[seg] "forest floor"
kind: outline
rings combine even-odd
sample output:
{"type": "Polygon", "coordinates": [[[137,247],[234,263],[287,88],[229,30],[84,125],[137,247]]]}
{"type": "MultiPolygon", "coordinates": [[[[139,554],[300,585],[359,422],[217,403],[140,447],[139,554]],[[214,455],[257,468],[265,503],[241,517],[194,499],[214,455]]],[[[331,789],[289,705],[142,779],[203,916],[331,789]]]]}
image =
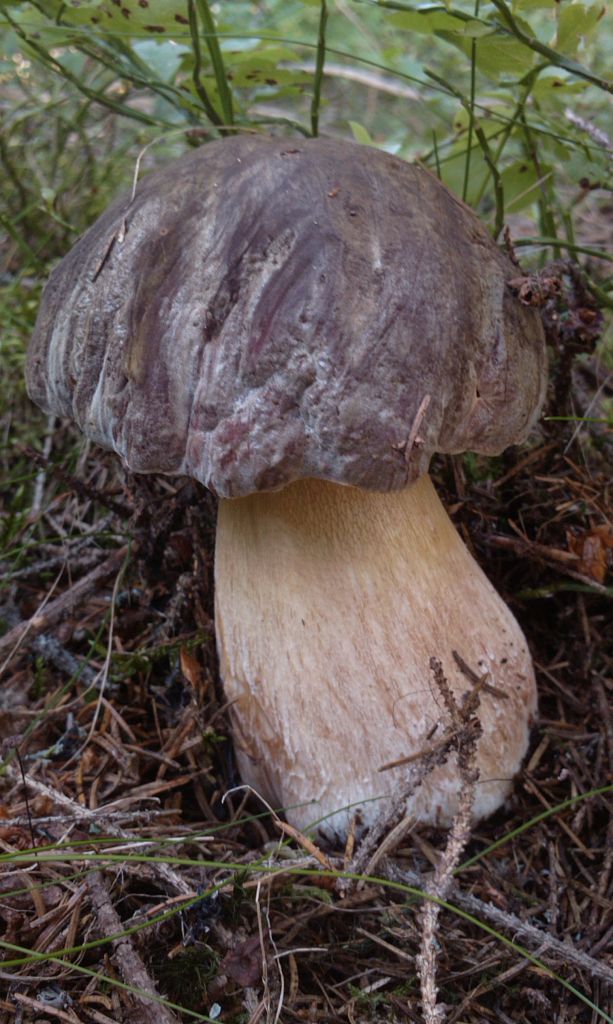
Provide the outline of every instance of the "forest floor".
{"type": "MultiPolygon", "coordinates": [[[[97,1022],[218,1020],[224,1022],[423,1022],[418,959],[423,955],[424,897],[447,841],[445,833],[411,823],[379,841],[363,878],[342,878],[355,863],[355,851],[328,848],[316,831],[309,837],[289,834],[280,819],[239,786],[215,653],[213,576],[216,501],[196,483],[126,475],[113,456],[77,442],[72,426],[34,414],[22,396],[2,412],[0,619],[0,920],[4,958],[0,965],[0,1024],[33,1021],[97,1022]]],[[[432,474],[459,531],[525,630],[537,671],[540,710],[529,753],[506,807],[473,829],[435,929],[433,981],[448,1024],[580,1024],[613,1018],[613,832],[610,800],[613,757],[612,505],[611,370],[593,350],[598,327],[584,297],[575,292],[562,317],[570,332],[553,325],[552,384],[545,415],[529,443],[498,458],[439,458],[432,474]]]]}

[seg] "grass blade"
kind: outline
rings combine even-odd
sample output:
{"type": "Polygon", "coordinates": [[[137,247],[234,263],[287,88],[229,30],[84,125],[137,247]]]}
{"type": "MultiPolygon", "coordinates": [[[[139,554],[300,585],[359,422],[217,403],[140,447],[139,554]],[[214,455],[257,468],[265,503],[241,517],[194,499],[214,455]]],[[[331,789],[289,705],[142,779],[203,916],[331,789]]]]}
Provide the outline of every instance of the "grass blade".
{"type": "Polygon", "coordinates": [[[199,15],[203,25],[205,37],[215,76],[221,104],[223,116],[222,123],[226,125],[234,124],[233,100],[231,90],[229,86],[214,20],[209,7],[208,0],[196,0],[199,15]]]}

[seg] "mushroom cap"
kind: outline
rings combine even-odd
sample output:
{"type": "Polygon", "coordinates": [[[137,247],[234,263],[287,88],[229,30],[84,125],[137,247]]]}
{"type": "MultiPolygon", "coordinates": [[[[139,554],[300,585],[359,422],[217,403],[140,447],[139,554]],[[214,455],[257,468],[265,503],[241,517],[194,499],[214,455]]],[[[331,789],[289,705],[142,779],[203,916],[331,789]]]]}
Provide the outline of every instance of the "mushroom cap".
{"type": "Polygon", "coordinates": [[[54,270],[45,289],[29,353],[27,375],[29,394],[43,409],[73,418],[89,438],[118,453],[130,470],[192,475],[219,495],[229,497],[278,488],[303,476],[383,491],[402,488],[426,471],[433,452],[494,454],[525,438],[541,405],[546,381],[545,343],[539,314],[515,299],[506,282],[518,273],[472,212],[427,171],[381,151],[332,138],[290,140],[258,136],[238,136],[205,145],[144,178],[133,196],[120,197],[94,224],[54,270]]]}

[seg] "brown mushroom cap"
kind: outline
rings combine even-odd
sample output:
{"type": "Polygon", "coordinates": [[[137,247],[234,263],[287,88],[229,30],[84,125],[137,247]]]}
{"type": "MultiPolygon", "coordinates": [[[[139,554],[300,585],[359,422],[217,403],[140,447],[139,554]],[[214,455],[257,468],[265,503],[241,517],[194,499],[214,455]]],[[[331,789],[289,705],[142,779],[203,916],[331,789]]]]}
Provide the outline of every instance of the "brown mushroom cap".
{"type": "Polygon", "coordinates": [[[546,372],[544,338],[538,313],[518,303],[505,283],[517,273],[474,214],[426,171],[380,151],[334,139],[290,140],[246,135],[208,144],[143,179],[134,196],[121,197],[84,235],[54,271],[46,287],[29,353],[27,376],[30,395],[42,408],[74,418],[87,436],[119,454],[134,471],[190,474],[223,497],[280,487],[299,477],[314,477],[381,491],[403,488],[427,469],[433,451],[496,453],[525,437],[543,398],[546,372]]]}

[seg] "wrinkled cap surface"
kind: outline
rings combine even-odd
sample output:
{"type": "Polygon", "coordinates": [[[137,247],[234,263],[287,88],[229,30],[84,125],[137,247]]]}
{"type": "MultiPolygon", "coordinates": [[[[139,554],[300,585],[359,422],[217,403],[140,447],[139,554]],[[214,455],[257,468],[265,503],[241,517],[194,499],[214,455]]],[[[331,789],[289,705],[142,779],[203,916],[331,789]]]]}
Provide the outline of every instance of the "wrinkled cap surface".
{"type": "Polygon", "coordinates": [[[433,451],[497,453],[526,436],[543,398],[546,371],[543,332],[537,312],[519,303],[505,283],[518,273],[472,212],[426,171],[375,149],[333,139],[288,140],[247,135],[205,145],[143,179],[133,198],[125,196],[112,205],[55,268],[45,289],[29,354],[27,376],[30,396],[46,410],[72,417],[89,438],[117,452],[132,471],[190,474],[223,497],[277,488],[299,477],[316,477],[381,491],[402,488],[427,469],[433,451]]]}

